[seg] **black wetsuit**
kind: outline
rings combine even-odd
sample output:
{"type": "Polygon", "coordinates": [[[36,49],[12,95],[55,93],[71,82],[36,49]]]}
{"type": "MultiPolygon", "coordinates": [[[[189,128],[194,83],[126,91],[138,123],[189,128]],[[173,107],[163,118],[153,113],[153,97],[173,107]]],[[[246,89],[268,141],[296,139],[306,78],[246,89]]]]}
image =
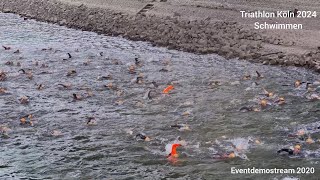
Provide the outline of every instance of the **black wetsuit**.
{"type": "Polygon", "coordinates": [[[145,138],[147,137],[143,134],[140,133],[136,135],[136,138],[138,138],[138,137],[143,140],[147,139],[145,138]]]}
{"type": "Polygon", "coordinates": [[[294,155],[294,151],[291,149],[284,148],[282,149],[277,151],[277,153],[286,152],[289,154],[287,155],[294,155]]]}

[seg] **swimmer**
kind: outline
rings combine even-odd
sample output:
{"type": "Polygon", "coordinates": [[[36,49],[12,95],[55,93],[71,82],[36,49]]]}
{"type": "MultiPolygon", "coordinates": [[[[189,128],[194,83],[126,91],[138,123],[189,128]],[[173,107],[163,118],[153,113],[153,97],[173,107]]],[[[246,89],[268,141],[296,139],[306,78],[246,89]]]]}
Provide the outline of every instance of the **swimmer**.
{"type": "Polygon", "coordinates": [[[23,69],[21,69],[17,72],[21,72],[20,71],[24,74],[26,74],[26,71],[23,69]]]}
{"type": "Polygon", "coordinates": [[[124,102],[124,100],[118,99],[120,100],[116,100],[115,103],[117,105],[122,105],[124,102]]]}
{"type": "Polygon", "coordinates": [[[97,123],[96,119],[93,117],[87,117],[87,119],[88,119],[86,124],[89,125],[96,125],[97,123]]]}
{"type": "Polygon", "coordinates": [[[158,71],[160,72],[168,72],[169,70],[165,68],[163,68],[158,71]]]}
{"type": "Polygon", "coordinates": [[[135,74],[136,73],[135,68],[136,68],[135,65],[130,65],[128,69],[130,74],[135,74]]]}
{"type": "Polygon", "coordinates": [[[157,88],[158,86],[158,84],[154,81],[152,81],[152,84],[154,88],[157,88]]]}
{"type": "Polygon", "coordinates": [[[39,84],[38,86],[37,84],[37,90],[41,90],[45,87],[44,86],[43,84],[39,84]]]}
{"type": "Polygon", "coordinates": [[[5,49],[3,50],[10,50],[12,48],[8,46],[1,46],[5,49]]]}
{"type": "Polygon", "coordinates": [[[138,84],[142,84],[143,82],[143,77],[141,76],[139,76],[137,77],[135,82],[138,84]]]}
{"type": "Polygon", "coordinates": [[[213,158],[218,159],[232,159],[236,157],[236,155],[234,151],[232,151],[232,152],[220,154],[214,154],[213,158]]]}
{"type": "Polygon", "coordinates": [[[121,64],[122,63],[118,61],[120,60],[114,59],[112,60],[112,64],[117,65],[121,64]]]}
{"type": "Polygon", "coordinates": [[[49,51],[50,49],[50,51],[54,48],[44,48],[40,50],[43,51],[49,51]]]}
{"type": "Polygon", "coordinates": [[[12,66],[15,64],[11,61],[7,61],[5,64],[5,65],[12,66]]]}
{"type": "Polygon", "coordinates": [[[223,157],[228,158],[235,158],[236,156],[234,152],[230,152],[232,153],[227,153],[223,155],[223,157]]]}
{"type": "Polygon", "coordinates": [[[296,80],[294,84],[295,89],[296,88],[299,88],[301,85],[305,83],[306,82],[299,81],[301,80],[296,80]]]}
{"type": "Polygon", "coordinates": [[[313,83],[309,83],[309,81],[306,85],[306,88],[307,92],[312,92],[316,91],[316,88],[313,87],[313,83]]]}
{"type": "Polygon", "coordinates": [[[28,104],[29,102],[29,98],[26,96],[22,96],[19,100],[21,104],[28,104]]]}
{"type": "Polygon", "coordinates": [[[264,94],[262,94],[268,97],[272,97],[274,94],[271,92],[270,92],[263,88],[264,94]]]}
{"type": "Polygon", "coordinates": [[[15,51],[12,53],[16,54],[20,53],[20,50],[19,49],[15,51]]]}
{"type": "Polygon", "coordinates": [[[274,103],[277,103],[278,105],[282,105],[286,103],[284,97],[280,97],[276,100],[275,101],[274,103]]]}
{"type": "Polygon", "coordinates": [[[263,76],[257,71],[256,70],[257,78],[260,79],[264,78],[264,76],[263,76]]]}
{"type": "Polygon", "coordinates": [[[73,99],[76,100],[82,100],[84,98],[80,95],[75,93],[73,93],[73,99]]]}
{"type": "Polygon", "coordinates": [[[181,115],[185,117],[186,117],[191,115],[191,110],[186,110],[188,111],[184,111],[181,115]]]}
{"type": "Polygon", "coordinates": [[[61,136],[62,134],[62,132],[58,130],[54,130],[50,132],[50,135],[53,136],[61,136]]]}
{"type": "Polygon", "coordinates": [[[118,90],[118,87],[112,84],[114,83],[111,82],[106,85],[105,86],[107,89],[112,90],[118,90]]]}
{"type": "Polygon", "coordinates": [[[138,58],[135,58],[135,65],[138,66],[142,66],[141,60],[140,62],[138,58]]]}
{"type": "Polygon", "coordinates": [[[143,98],[144,99],[152,99],[151,92],[153,90],[149,89],[148,90],[145,94],[143,98]]]}
{"type": "Polygon", "coordinates": [[[42,65],[41,63],[41,68],[47,68],[49,66],[43,63],[42,65]]]}
{"type": "Polygon", "coordinates": [[[68,83],[62,84],[61,83],[57,85],[61,86],[66,89],[70,89],[72,87],[71,83],[68,83]]]}
{"type": "Polygon", "coordinates": [[[186,124],[174,124],[176,125],[171,125],[171,127],[176,128],[180,131],[190,131],[191,130],[189,126],[186,124]]]}
{"type": "Polygon", "coordinates": [[[0,81],[5,81],[7,78],[7,76],[5,72],[1,71],[0,72],[0,81]]]}
{"type": "Polygon", "coordinates": [[[170,85],[166,87],[163,91],[164,94],[169,94],[170,91],[174,89],[174,86],[172,85],[170,85]]]}
{"type": "Polygon", "coordinates": [[[307,140],[306,138],[306,143],[309,144],[313,144],[315,141],[310,137],[312,136],[308,136],[307,140]]]}
{"type": "Polygon", "coordinates": [[[86,90],[86,96],[89,97],[93,97],[94,95],[93,91],[89,88],[87,89],[86,90]]]}
{"type": "Polygon", "coordinates": [[[117,89],[115,94],[119,97],[124,95],[125,93],[125,91],[120,89],[117,89]]]}
{"type": "Polygon", "coordinates": [[[140,133],[136,135],[135,138],[137,140],[143,140],[147,142],[151,140],[150,138],[143,133],[140,133]]]}
{"type": "Polygon", "coordinates": [[[167,158],[178,158],[179,156],[179,154],[178,154],[176,149],[181,146],[182,146],[181,144],[177,143],[173,144],[169,144],[166,146],[166,150],[169,150],[170,151],[167,156],[167,158]]]}
{"type": "Polygon", "coordinates": [[[171,60],[172,59],[165,59],[162,61],[163,65],[170,65],[172,63],[171,60]]]}
{"type": "MultiPolygon", "coordinates": [[[[73,58],[72,57],[70,53],[67,53],[68,57],[68,59],[69,59],[73,58]]],[[[63,59],[63,60],[67,60],[67,59],[63,59]]]]}
{"type": "Polygon", "coordinates": [[[7,90],[7,89],[0,87],[0,94],[5,94],[7,90]]]}
{"type": "Polygon", "coordinates": [[[243,78],[243,80],[250,80],[251,79],[251,75],[244,75],[243,78]]]}
{"type": "Polygon", "coordinates": [[[27,72],[23,69],[21,69],[17,72],[20,72],[21,71],[24,75],[25,73],[30,80],[33,78],[33,75],[31,71],[27,72]]]}
{"type": "Polygon", "coordinates": [[[30,115],[27,115],[21,118],[20,119],[20,124],[23,125],[28,125],[33,126],[32,117],[31,113],[30,115]]]}
{"type": "Polygon", "coordinates": [[[265,107],[269,104],[267,100],[266,99],[262,99],[261,101],[260,99],[260,103],[261,107],[265,107]]]}
{"type": "Polygon", "coordinates": [[[299,129],[301,130],[298,130],[296,134],[297,136],[301,136],[305,135],[305,131],[303,129],[299,129]]]}
{"type": "Polygon", "coordinates": [[[104,76],[98,76],[97,80],[112,80],[112,75],[108,74],[110,75],[104,76]]]}
{"type": "Polygon", "coordinates": [[[312,100],[320,100],[320,96],[317,94],[314,93],[306,97],[307,99],[312,100]]]}
{"type": "Polygon", "coordinates": [[[302,141],[305,141],[308,137],[308,135],[306,131],[308,130],[304,129],[299,129],[296,133],[292,134],[289,134],[288,137],[291,138],[296,138],[302,141]]]}
{"type": "Polygon", "coordinates": [[[8,133],[12,131],[11,129],[4,125],[0,125],[0,135],[8,136],[8,133]]]}
{"type": "Polygon", "coordinates": [[[301,152],[301,145],[297,144],[292,148],[294,149],[290,148],[283,148],[277,151],[278,154],[282,154],[284,153],[288,155],[299,155],[301,152]]]}
{"type": "Polygon", "coordinates": [[[84,66],[88,66],[91,62],[91,60],[87,60],[84,62],[83,63],[84,66]]]}
{"type": "Polygon", "coordinates": [[[77,74],[76,70],[72,69],[74,70],[69,70],[66,76],[73,76],[77,74]]]}
{"type": "Polygon", "coordinates": [[[248,112],[252,111],[257,112],[262,111],[260,109],[255,107],[249,106],[250,107],[244,106],[246,107],[242,107],[238,110],[241,112],[248,112]]]}

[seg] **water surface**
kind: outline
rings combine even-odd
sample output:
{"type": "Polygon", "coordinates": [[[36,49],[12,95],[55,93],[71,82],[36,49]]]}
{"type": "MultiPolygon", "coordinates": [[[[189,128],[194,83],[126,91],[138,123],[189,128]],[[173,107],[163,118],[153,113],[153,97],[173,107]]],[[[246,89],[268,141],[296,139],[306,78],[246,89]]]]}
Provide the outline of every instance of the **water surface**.
{"type": "MultiPolygon", "coordinates": [[[[288,134],[293,133],[309,124],[319,122],[320,109],[319,101],[307,100],[304,88],[295,89],[293,83],[297,80],[313,82],[319,79],[319,75],[304,69],[264,66],[236,60],[226,60],[216,55],[198,55],[155,47],[143,42],[133,42],[117,37],[109,37],[90,32],[84,32],[54,25],[23,19],[13,14],[0,14],[0,45],[11,46],[11,50],[0,49],[0,70],[7,72],[7,80],[0,83],[0,87],[7,88],[7,93],[0,95],[0,124],[11,129],[7,136],[0,136],[0,179],[7,179],[147,179],[282,179],[288,176],[306,179],[316,179],[320,174],[319,156],[319,143],[308,145],[296,139],[288,138],[288,134]],[[231,167],[242,168],[281,168],[314,167],[317,171],[312,175],[283,175],[279,174],[259,175],[232,175],[230,171],[231,167]],[[242,106],[258,106],[259,99],[263,98],[263,87],[279,96],[285,97],[286,105],[273,105],[258,112],[239,112],[242,106]],[[236,158],[227,160],[218,160],[213,158],[213,153],[230,151],[230,144],[243,143],[247,146],[243,154],[249,159],[236,158]],[[179,136],[188,143],[178,151],[183,154],[174,164],[165,158],[165,146],[179,136]],[[315,157],[299,157],[291,158],[277,155],[276,151],[282,147],[287,147],[299,141],[304,151],[314,153],[315,157]],[[181,132],[169,126],[176,123],[182,123],[190,125],[191,131],[181,132]],[[20,118],[31,113],[34,126],[20,125],[20,118]],[[136,141],[134,137],[138,132],[144,132],[153,140],[149,142],[136,141]],[[137,74],[130,74],[128,69],[135,61],[136,56],[141,60],[142,66],[136,68],[137,74]],[[160,86],[152,91],[153,100],[143,98],[151,86],[153,80],[160,86]],[[87,91],[93,91],[93,96],[76,102],[71,94],[76,93],[87,97],[87,91]],[[175,88],[169,95],[164,95],[160,92],[173,81],[175,88]],[[87,117],[96,117],[97,126],[86,126],[87,117]],[[29,96],[29,104],[20,104],[18,99],[23,96],[29,96]],[[112,82],[120,91],[108,90],[105,85],[112,82]],[[139,73],[143,74],[143,84],[136,84],[135,80],[139,73]],[[60,83],[72,83],[70,89],[61,89],[60,83]],[[33,78],[29,79],[20,69],[33,73],[33,78]],[[76,69],[77,75],[67,76],[68,70],[76,69]],[[258,80],[254,71],[259,71],[265,78],[258,80]],[[261,144],[250,143],[246,144],[248,140],[258,140],[261,144]],[[253,77],[249,80],[242,79],[247,73],[253,77]],[[97,78],[111,74],[112,79],[97,78]],[[39,83],[45,87],[41,90],[36,90],[39,83]],[[52,135],[53,130],[61,132],[58,136],[52,135]],[[4,65],[8,61],[13,61],[13,66],[4,65]],[[133,131],[133,135],[127,134],[128,129],[133,131]],[[161,72],[164,67],[169,72],[161,72]],[[73,55],[69,60],[67,53],[73,55]],[[18,49],[21,53],[12,53],[18,49]],[[18,61],[22,67],[17,66],[18,61]]],[[[319,132],[312,132],[312,138],[316,140],[319,136],[319,132]]]]}

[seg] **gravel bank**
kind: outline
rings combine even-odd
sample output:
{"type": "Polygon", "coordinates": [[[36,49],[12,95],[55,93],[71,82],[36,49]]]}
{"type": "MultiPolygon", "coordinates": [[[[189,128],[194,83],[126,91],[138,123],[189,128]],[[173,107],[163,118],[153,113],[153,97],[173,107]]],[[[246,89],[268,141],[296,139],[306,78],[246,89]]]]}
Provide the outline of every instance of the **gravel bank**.
{"type": "Polygon", "coordinates": [[[39,20],[88,31],[93,31],[112,36],[122,36],[128,39],[137,40],[148,41],[155,45],[189,52],[205,54],[210,53],[216,53],[228,59],[235,58],[245,59],[249,61],[273,65],[300,66],[310,68],[320,72],[320,48],[315,47],[314,50],[301,54],[290,53],[268,48],[268,45],[273,45],[280,44],[291,47],[294,43],[253,31],[242,25],[236,22],[226,21],[212,21],[210,17],[201,20],[199,19],[190,20],[179,16],[161,16],[143,13],[125,13],[104,7],[92,6],[88,6],[84,4],[66,3],[54,0],[0,0],[0,10],[3,12],[17,13],[23,16],[39,20]]]}

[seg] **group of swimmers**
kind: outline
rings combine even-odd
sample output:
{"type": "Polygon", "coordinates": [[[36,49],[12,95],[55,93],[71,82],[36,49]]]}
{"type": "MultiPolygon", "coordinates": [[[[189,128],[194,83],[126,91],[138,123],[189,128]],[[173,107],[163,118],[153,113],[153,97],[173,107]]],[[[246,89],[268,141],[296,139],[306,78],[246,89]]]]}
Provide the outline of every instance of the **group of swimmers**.
{"type": "MultiPolygon", "coordinates": [[[[267,107],[284,105],[286,102],[285,98],[281,96],[278,96],[272,92],[265,89],[263,91],[258,98],[258,106],[246,106],[239,109],[243,112],[252,111],[261,111],[267,108],[267,107]]],[[[301,133],[301,129],[296,135],[300,141],[292,144],[292,146],[280,148],[277,152],[279,155],[296,156],[303,157],[308,155],[302,151],[303,144],[311,144],[317,142],[311,138],[311,136],[305,133],[301,133]],[[307,137],[305,138],[302,137],[307,135],[307,137]]],[[[316,92],[320,90],[320,81],[308,82],[296,81],[292,86],[296,89],[302,89],[305,91],[304,94],[312,94],[306,97],[311,100],[320,100],[319,96],[320,95],[316,92]]],[[[247,157],[242,153],[242,149],[243,143],[238,146],[233,145],[232,150],[225,152],[220,152],[213,154],[213,158],[220,159],[228,159],[238,157],[242,158],[243,157],[247,157]]],[[[170,149],[167,152],[167,157],[171,159],[179,157],[179,152],[178,154],[177,148],[182,146],[184,146],[176,141],[175,143],[172,143],[166,146],[166,149],[170,149]]],[[[176,128],[180,131],[186,130],[190,130],[190,127],[186,124],[175,124],[170,127],[176,128]]],[[[151,140],[145,135],[137,134],[136,138],[141,138],[147,141],[151,140]]],[[[257,76],[256,79],[261,79],[264,77],[257,70],[256,72],[257,76]]],[[[251,142],[258,145],[262,143],[257,139],[251,142]]],[[[244,76],[243,80],[248,80],[253,78],[249,75],[250,76],[244,76]]],[[[320,125],[319,126],[315,126],[312,128],[320,131],[320,125]]],[[[320,155],[317,151],[315,156],[320,157],[320,155]]]]}
{"type": "MultiPolygon", "coordinates": [[[[247,106],[240,108],[240,111],[260,111],[269,106],[278,105],[282,105],[286,103],[285,98],[280,96],[276,96],[273,92],[263,89],[263,93],[260,93],[261,97],[258,98],[259,102],[257,106],[247,106]]],[[[297,89],[304,89],[306,92],[303,94],[308,94],[307,98],[313,100],[320,100],[319,94],[317,92],[320,86],[320,81],[310,82],[296,81],[293,86],[297,89]]],[[[179,140],[172,143],[166,146],[168,158],[178,158],[179,156],[177,149],[178,148],[185,145],[185,143],[180,143],[184,141],[179,140]]],[[[280,154],[286,153],[288,155],[297,155],[301,153],[302,144],[296,144],[290,148],[282,148],[276,152],[280,154]]],[[[229,158],[233,158],[237,157],[241,148],[235,146],[233,151],[227,152],[218,153],[214,155],[214,158],[223,159],[229,158]]],[[[131,74],[137,74],[136,69],[144,64],[138,59],[140,58],[135,58],[134,64],[131,64],[128,68],[128,72],[131,74]]],[[[32,115],[27,115],[20,118],[20,124],[33,126],[32,115]]],[[[73,93],[72,95],[74,100],[82,100],[83,98],[90,97],[93,95],[91,91],[87,91],[86,95],[82,96],[79,94],[73,93]]],[[[180,131],[187,131],[191,128],[186,124],[175,124],[170,126],[179,130],[180,131]]],[[[162,94],[166,95],[170,93],[175,88],[173,83],[169,83],[162,91],[162,94]]],[[[146,141],[151,141],[150,137],[143,133],[140,133],[135,136],[136,139],[140,139],[146,141]]],[[[144,83],[144,79],[142,74],[138,74],[132,82],[135,83],[140,84],[144,83]]],[[[116,91],[120,96],[122,91],[111,83],[105,85],[108,89],[116,91]]],[[[87,125],[96,125],[97,123],[95,117],[88,117],[87,121],[87,125]]],[[[21,69],[18,71],[23,73],[21,74],[26,74],[29,79],[33,77],[31,72],[21,69]]],[[[29,101],[28,97],[24,96],[19,99],[21,104],[27,104],[29,101]]],[[[5,72],[0,72],[0,81],[4,81],[7,77],[5,72]]],[[[149,89],[146,94],[145,98],[152,99],[152,90],[149,89]]],[[[68,77],[77,74],[76,70],[70,70],[67,74],[68,77]]],[[[257,70],[256,72],[257,76],[256,77],[257,80],[265,78],[257,70]]],[[[61,87],[67,89],[72,85],[66,84],[57,84],[61,87]]],[[[243,80],[249,80],[253,78],[250,74],[243,77],[243,80]]],[[[154,88],[158,88],[158,85],[155,81],[151,81],[154,88]]],[[[105,79],[113,79],[109,74],[108,76],[98,77],[105,79]]],[[[1,127],[0,130],[1,132],[8,131],[5,127],[1,127]]],[[[71,59],[72,57],[71,53],[67,53],[68,58],[63,60],[71,59]]],[[[306,143],[311,142],[310,138],[306,138],[306,143]]],[[[43,88],[42,84],[38,85],[39,90],[43,88]]],[[[159,71],[163,72],[168,71],[164,68],[159,71]]],[[[254,143],[258,144],[261,142],[257,139],[254,143]]],[[[54,134],[61,134],[57,130],[54,134]]],[[[7,47],[3,47],[7,50],[11,49],[7,47]]],[[[297,135],[300,137],[302,135],[297,135]]],[[[317,128],[320,129],[320,126],[317,128]]],[[[119,104],[122,102],[118,102],[119,104]]]]}

